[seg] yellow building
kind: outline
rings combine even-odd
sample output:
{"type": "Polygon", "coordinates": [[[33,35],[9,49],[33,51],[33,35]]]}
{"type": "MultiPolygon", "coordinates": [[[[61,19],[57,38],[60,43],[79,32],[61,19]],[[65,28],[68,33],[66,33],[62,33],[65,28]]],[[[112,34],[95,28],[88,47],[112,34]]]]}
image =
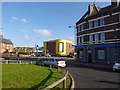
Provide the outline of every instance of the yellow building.
{"type": "Polygon", "coordinates": [[[69,55],[72,51],[72,42],[68,40],[57,39],[55,40],[45,41],[44,44],[44,52],[45,54],[49,53],[51,55],[57,55],[64,56],[69,55]]]}
{"type": "Polygon", "coordinates": [[[0,35],[0,53],[7,52],[12,52],[13,50],[13,42],[12,44],[11,40],[3,38],[3,35],[0,35]]]}

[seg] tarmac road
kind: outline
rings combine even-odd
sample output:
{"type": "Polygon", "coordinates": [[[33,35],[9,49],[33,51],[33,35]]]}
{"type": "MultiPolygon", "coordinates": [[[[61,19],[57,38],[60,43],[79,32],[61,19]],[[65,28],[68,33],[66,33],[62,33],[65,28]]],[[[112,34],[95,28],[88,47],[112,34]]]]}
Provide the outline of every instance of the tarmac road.
{"type": "Polygon", "coordinates": [[[74,60],[68,60],[67,62],[67,66],[66,68],[73,77],[75,81],[75,88],[112,88],[110,89],[115,88],[119,88],[120,90],[120,78],[119,79],[118,75],[120,76],[120,73],[109,71],[105,71],[101,69],[86,67],[88,66],[80,65],[79,63],[74,60]]]}

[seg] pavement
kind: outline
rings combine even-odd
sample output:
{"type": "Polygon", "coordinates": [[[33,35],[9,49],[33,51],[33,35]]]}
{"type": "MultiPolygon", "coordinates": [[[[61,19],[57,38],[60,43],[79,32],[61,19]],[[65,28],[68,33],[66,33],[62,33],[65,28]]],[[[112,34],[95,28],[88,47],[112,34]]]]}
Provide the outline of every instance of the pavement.
{"type": "Polygon", "coordinates": [[[100,63],[102,64],[98,63],[88,63],[80,62],[76,60],[74,63],[79,65],[82,66],[86,66],[90,68],[102,69],[105,70],[112,71],[112,65],[108,64],[106,64],[100,63]]]}

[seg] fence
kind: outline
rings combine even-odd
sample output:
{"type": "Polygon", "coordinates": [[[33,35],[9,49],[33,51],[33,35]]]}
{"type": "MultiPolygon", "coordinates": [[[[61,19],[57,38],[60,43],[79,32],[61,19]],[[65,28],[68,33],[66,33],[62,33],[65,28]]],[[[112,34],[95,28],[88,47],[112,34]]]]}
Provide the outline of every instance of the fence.
{"type": "Polygon", "coordinates": [[[31,61],[19,60],[6,60],[2,59],[4,60],[0,60],[0,63],[5,64],[35,64],[36,62],[35,61],[31,61]]]}
{"type": "Polygon", "coordinates": [[[73,78],[68,72],[67,70],[65,76],[61,79],[57,81],[45,88],[42,90],[46,90],[54,88],[54,87],[63,82],[63,88],[67,88],[66,85],[66,80],[68,76],[70,77],[71,81],[71,83],[70,90],[73,90],[75,87],[75,83],[73,78]]]}

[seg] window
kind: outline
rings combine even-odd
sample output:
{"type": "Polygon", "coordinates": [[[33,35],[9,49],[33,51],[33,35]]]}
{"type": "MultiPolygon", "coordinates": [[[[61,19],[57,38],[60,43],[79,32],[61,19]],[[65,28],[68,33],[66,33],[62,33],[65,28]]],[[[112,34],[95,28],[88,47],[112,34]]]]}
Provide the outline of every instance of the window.
{"type": "Polygon", "coordinates": [[[85,29],[84,28],[83,23],[81,26],[81,30],[85,29]]]}
{"type": "Polygon", "coordinates": [[[89,40],[90,38],[89,43],[92,44],[93,39],[93,35],[91,35],[93,34],[89,35],[89,40]]]}
{"type": "Polygon", "coordinates": [[[101,33],[101,42],[104,43],[105,41],[105,33],[103,33],[105,32],[101,33]]]}
{"type": "Polygon", "coordinates": [[[65,43],[61,42],[59,44],[59,52],[64,52],[64,44],[65,43]]]}
{"type": "Polygon", "coordinates": [[[78,37],[78,44],[80,44],[80,37],[78,37]]]}
{"type": "Polygon", "coordinates": [[[101,19],[100,20],[100,26],[104,26],[104,18],[103,18],[101,19]]]}
{"type": "Polygon", "coordinates": [[[98,43],[98,34],[99,33],[95,34],[95,43],[98,43]]]}
{"type": "Polygon", "coordinates": [[[98,20],[95,20],[94,23],[94,27],[98,27],[98,20]]]}
{"type": "Polygon", "coordinates": [[[80,45],[82,41],[82,37],[80,37],[80,45]]]}
{"type": "Polygon", "coordinates": [[[89,23],[89,29],[92,29],[93,28],[93,24],[91,20],[89,23]]]}
{"type": "Polygon", "coordinates": [[[103,59],[101,60],[105,59],[105,51],[103,50],[98,50],[98,59],[103,59]]]}
{"type": "Polygon", "coordinates": [[[80,37],[82,38],[82,43],[81,41],[82,45],[84,41],[84,36],[80,37]]]}
{"type": "Polygon", "coordinates": [[[78,26],[78,32],[80,32],[80,26],[78,26]]]}
{"type": "Polygon", "coordinates": [[[119,23],[120,21],[120,12],[119,14],[119,23]]]}
{"type": "Polygon", "coordinates": [[[79,43],[79,37],[77,37],[77,46],[79,43]]]}
{"type": "Polygon", "coordinates": [[[101,33],[99,33],[98,35],[98,39],[100,42],[101,38],[101,33]]]}
{"type": "Polygon", "coordinates": [[[93,41],[95,41],[95,34],[93,34],[93,41]]]}
{"type": "Polygon", "coordinates": [[[83,58],[83,54],[84,56],[83,51],[84,50],[80,50],[79,53],[79,58],[83,58]]]}

